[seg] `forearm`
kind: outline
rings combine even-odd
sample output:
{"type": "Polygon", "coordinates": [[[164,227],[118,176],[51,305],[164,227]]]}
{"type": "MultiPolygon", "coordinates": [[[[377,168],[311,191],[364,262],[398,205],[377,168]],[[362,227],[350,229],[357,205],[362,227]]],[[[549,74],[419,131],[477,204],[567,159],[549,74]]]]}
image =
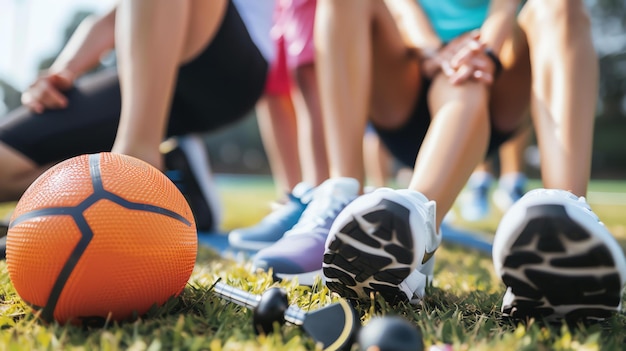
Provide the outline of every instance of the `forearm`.
{"type": "Polygon", "coordinates": [[[492,0],[489,11],[489,15],[481,27],[480,32],[480,41],[496,53],[500,51],[505,40],[511,36],[514,27],[513,24],[515,23],[518,9],[521,1],[519,0],[492,0]]]}
{"type": "Polygon", "coordinates": [[[401,33],[409,46],[425,52],[430,51],[434,51],[442,46],[442,42],[434,30],[426,14],[415,0],[386,0],[385,3],[396,20],[401,33]]]}
{"type": "Polygon", "coordinates": [[[51,70],[55,72],[68,71],[75,77],[79,76],[98,65],[100,60],[103,55],[114,47],[115,17],[116,8],[99,17],[91,16],[87,17],[79,26],[52,65],[51,70]]]}

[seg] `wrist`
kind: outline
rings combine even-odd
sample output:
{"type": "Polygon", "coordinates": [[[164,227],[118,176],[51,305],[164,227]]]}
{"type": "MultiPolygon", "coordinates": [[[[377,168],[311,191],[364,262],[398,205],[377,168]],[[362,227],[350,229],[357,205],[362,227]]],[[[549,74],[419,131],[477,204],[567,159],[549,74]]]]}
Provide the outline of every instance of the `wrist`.
{"type": "Polygon", "coordinates": [[[74,65],[70,62],[66,63],[59,63],[61,64],[53,63],[52,66],[48,70],[48,72],[54,74],[62,76],[67,79],[73,82],[77,78],[82,74],[77,67],[73,67],[74,65]]]}
{"type": "Polygon", "coordinates": [[[440,45],[425,47],[419,48],[419,54],[420,58],[422,61],[433,58],[434,57],[438,55],[443,46],[442,44],[438,44],[440,45]]]}

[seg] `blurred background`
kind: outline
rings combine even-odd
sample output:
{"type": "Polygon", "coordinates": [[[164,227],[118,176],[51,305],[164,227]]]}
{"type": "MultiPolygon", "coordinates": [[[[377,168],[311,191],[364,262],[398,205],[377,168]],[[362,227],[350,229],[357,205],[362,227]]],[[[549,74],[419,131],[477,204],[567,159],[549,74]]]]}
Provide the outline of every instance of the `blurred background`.
{"type": "MultiPolygon", "coordinates": [[[[20,105],[20,94],[34,79],[40,70],[48,68],[78,24],[88,15],[105,11],[112,6],[114,0],[0,0],[0,116],[20,105]]],[[[586,0],[592,16],[593,32],[596,48],[600,58],[600,86],[595,133],[595,142],[592,175],[593,179],[626,179],[626,0],[586,0]]],[[[250,117],[237,124],[205,137],[210,151],[212,165],[216,173],[270,174],[269,167],[261,142],[256,121],[252,112],[250,117]]],[[[535,146],[533,142],[526,151],[527,170],[530,177],[537,178],[540,162],[535,146]]],[[[115,65],[114,54],[102,59],[102,67],[115,65]]]]}

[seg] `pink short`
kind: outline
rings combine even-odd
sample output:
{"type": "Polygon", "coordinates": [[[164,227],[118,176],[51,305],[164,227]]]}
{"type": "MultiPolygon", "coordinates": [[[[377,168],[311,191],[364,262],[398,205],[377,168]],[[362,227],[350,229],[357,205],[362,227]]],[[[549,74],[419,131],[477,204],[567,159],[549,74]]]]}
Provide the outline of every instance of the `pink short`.
{"type": "Polygon", "coordinates": [[[314,48],[313,36],[316,4],[316,0],[277,0],[275,23],[272,29],[271,36],[276,42],[280,37],[284,38],[287,60],[287,65],[289,69],[293,69],[305,64],[313,62],[315,53],[314,48]]]}
{"type": "Polygon", "coordinates": [[[271,36],[277,48],[275,60],[271,65],[270,72],[268,79],[266,92],[272,94],[289,93],[291,84],[288,72],[296,68],[313,62],[315,54],[313,36],[316,4],[316,0],[277,0],[274,24],[271,31],[271,36]]]}
{"type": "Polygon", "coordinates": [[[280,38],[276,43],[276,51],[274,61],[270,63],[270,65],[265,87],[265,94],[272,95],[286,95],[290,94],[291,88],[291,81],[286,62],[284,39],[280,38]]]}

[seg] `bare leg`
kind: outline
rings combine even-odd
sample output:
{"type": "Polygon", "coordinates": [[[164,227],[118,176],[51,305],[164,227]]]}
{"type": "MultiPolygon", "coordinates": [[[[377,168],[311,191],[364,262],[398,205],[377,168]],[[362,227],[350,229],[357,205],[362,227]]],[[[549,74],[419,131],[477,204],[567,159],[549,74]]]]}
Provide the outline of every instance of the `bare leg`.
{"type": "Polygon", "coordinates": [[[285,94],[265,95],[257,104],[256,110],[257,114],[257,118],[264,147],[266,151],[272,172],[279,198],[293,189],[294,186],[302,180],[302,176],[298,152],[298,139],[295,113],[293,104],[289,95],[285,94]]]}
{"type": "Polygon", "coordinates": [[[490,160],[485,160],[479,164],[475,169],[474,172],[492,173],[492,169],[491,162],[490,160]]]}
{"type": "Polygon", "coordinates": [[[406,119],[419,89],[420,77],[417,62],[407,55],[406,46],[392,17],[383,1],[369,0],[320,0],[317,6],[315,33],[320,90],[321,103],[331,177],[351,177],[364,182],[363,139],[367,118],[371,113],[387,118],[379,122],[399,126],[406,119]],[[338,23],[352,30],[340,30],[338,23]]]}
{"type": "Polygon", "coordinates": [[[531,54],[533,84],[531,106],[542,162],[541,170],[544,187],[568,190],[579,196],[585,196],[590,175],[594,116],[597,99],[598,81],[598,61],[592,42],[590,27],[590,20],[582,0],[565,0],[545,1],[529,0],[520,15],[520,24],[527,36],[531,54]]]}
{"type": "Polygon", "coordinates": [[[12,148],[0,142],[0,160],[2,160],[2,167],[0,167],[0,184],[3,184],[0,188],[0,202],[17,201],[32,182],[50,167],[50,165],[38,167],[34,162],[12,148]]]}
{"type": "Polygon", "coordinates": [[[408,188],[421,192],[429,198],[437,201],[437,226],[450,208],[477,164],[484,158],[489,138],[488,88],[481,83],[468,82],[461,86],[453,86],[444,75],[439,75],[433,82],[430,91],[430,105],[433,112],[433,119],[417,158],[412,180],[408,188]]]}
{"type": "Polygon", "coordinates": [[[328,160],[325,142],[323,121],[319,97],[319,91],[315,68],[315,64],[309,64],[298,67],[294,72],[297,89],[294,90],[294,100],[297,112],[298,142],[302,180],[313,185],[317,185],[321,183],[329,177],[328,166],[328,160]]]}
{"type": "Polygon", "coordinates": [[[524,124],[528,104],[530,88],[528,54],[527,46],[521,31],[515,30],[515,36],[506,41],[500,54],[505,69],[499,78],[494,82],[489,91],[477,83],[470,82],[460,86],[453,86],[441,75],[436,78],[431,87],[429,97],[433,120],[417,158],[416,165],[410,188],[422,192],[429,198],[437,200],[437,219],[439,224],[452,205],[455,199],[476,167],[484,158],[489,138],[490,123],[500,132],[513,132],[524,124]]]}
{"type": "Polygon", "coordinates": [[[519,174],[524,173],[524,152],[528,144],[529,138],[531,134],[532,128],[528,127],[513,138],[502,145],[499,150],[500,164],[500,175],[501,177],[508,174],[519,174]]]}
{"type": "Polygon", "coordinates": [[[116,20],[116,43],[120,81],[123,102],[118,133],[112,150],[140,158],[161,169],[162,159],[158,150],[164,136],[170,104],[179,65],[195,56],[210,40],[218,28],[227,3],[225,0],[214,1],[188,0],[174,2],[166,0],[124,0],[119,5],[116,20]]]}
{"type": "Polygon", "coordinates": [[[392,162],[390,154],[375,132],[366,132],[366,133],[363,139],[364,145],[364,159],[367,179],[374,187],[383,187],[387,185],[390,178],[392,162]]]}
{"type": "Polygon", "coordinates": [[[528,141],[532,130],[530,126],[524,128],[513,138],[502,144],[499,150],[500,170],[497,187],[493,194],[493,200],[496,206],[504,213],[508,211],[512,205],[520,199],[524,195],[527,190],[527,178],[525,174],[525,162],[524,151],[528,145],[528,141]]]}

